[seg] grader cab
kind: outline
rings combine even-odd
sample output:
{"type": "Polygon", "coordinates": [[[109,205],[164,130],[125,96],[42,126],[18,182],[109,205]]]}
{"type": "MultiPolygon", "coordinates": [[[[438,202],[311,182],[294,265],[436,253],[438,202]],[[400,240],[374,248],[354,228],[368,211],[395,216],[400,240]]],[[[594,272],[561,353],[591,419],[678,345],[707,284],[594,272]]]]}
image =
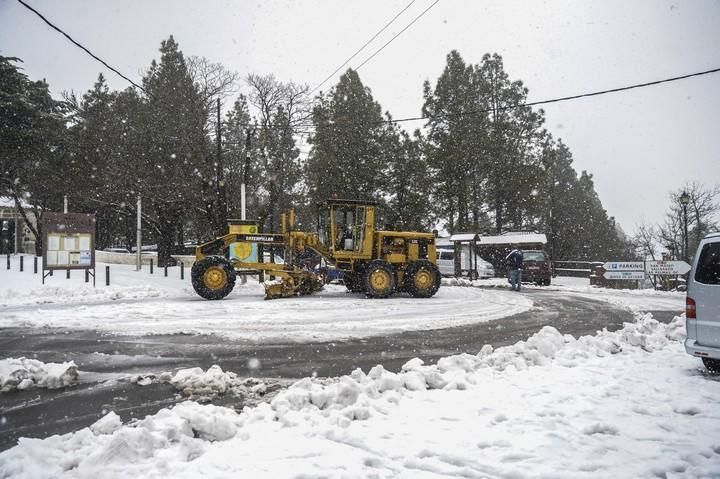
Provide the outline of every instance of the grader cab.
{"type": "Polygon", "coordinates": [[[440,274],[436,265],[435,237],[432,233],[385,231],[376,231],[375,226],[376,202],[333,199],[319,205],[318,232],[310,233],[295,230],[295,217],[293,209],[282,216],[280,233],[259,233],[257,224],[250,222],[231,222],[228,234],[207,243],[197,246],[195,262],[192,269],[192,284],[198,294],[207,299],[221,299],[232,291],[237,275],[266,274],[279,278],[280,282],[266,284],[266,299],[310,294],[322,288],[323,282],[313,260],[323,260],[342,271],[344,284],[351,292],[364,292],[368,297],[385,298],[397,292],[406,292],[415,297],[430,297],[436,293],[440,285],[440,274]],[[266,252],[282,249],[283,263],[265,262],[266,252]]]}

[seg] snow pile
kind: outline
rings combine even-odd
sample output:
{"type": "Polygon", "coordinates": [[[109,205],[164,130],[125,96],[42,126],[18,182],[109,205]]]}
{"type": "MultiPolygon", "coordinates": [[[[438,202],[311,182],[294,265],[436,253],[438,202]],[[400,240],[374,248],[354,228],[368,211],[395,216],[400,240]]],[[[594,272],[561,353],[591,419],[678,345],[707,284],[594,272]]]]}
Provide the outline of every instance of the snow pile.
{"type": "Polygon", "coordinates": [[[191,461],[204,453],[206,445],[214,441],[224,441],[235,436],[242,424],[241,417],[231,409],[210,405],[202,405],[192,402],[183,402],[170,409],[163,409],[156,414],[135,422],[130,426],[123,426],[116,413],[110,412],[91,426],[71,434],[50,437],[44,440],[25,438],[20,439],[18,446],[0,456],[0,476],[36,478],[45,477],[59,477],[69,473],[76,477],[128,477],[134,474],[140,477],[167,477],[161,473],[149,474],[143,470],[150,463],[157,471],[161,471],[174,463],[191,461]],[[14,460],[13,455],[20,451],[24,452],[22,460],[14,460]]]}
{"type": "Polygon", "coordinates": [[[31,389],[35,387],[53,389],[66,387],[76,382],[78,377],[77,367],[73,361],[60,363],[44,363],[40,361],[22,357],[0,360],[0,392],[31,389]]]}
{"type": "Polygon", "coordinates": [[[462,390],[477,384],[475,372],[482,368],[490,368],[501,372],[507,369],[524,370],[534,366],[550,365],[555,359],[561,366],[572,367],[578,365],[578,360],[620,353],[624,346],[639,347],[647,351],[662,349],[671,341],[681,341],[684,336],[684,317],[677,317],[668,325],[658,322],[649,314],[637,314],[635,323],[626,323],[623,329],[616,332],[601,331],[595,336],[583,336],[577,339],[570,335],[563,335],[551,326],[546,326],[527,340],[495,350],[489,345],[485,345],[477,355],[463,354],[442,358],[434,365],[425,365],[418,357],[404,364],[400,373],[394,373],[386,370],[380,365],[374,367],[366,374],[360,369],[338,379],[322,379],[306,378],[294,384],[286,391],[281,392],[270,402],[278,421],[290,424],[295,422],[294,412],[310,410],[319,411],[334,424],[347,424],[346,419],[365,419],[375,412],[386,413],[389,404],[395,404],[405,392],[431,389],[462,390]]]}
{"type": "MultiPolygon", "coordinates": [[[[219,365],[212,365],[206,372],[199,368],[192,368],[180,370],[171,378],[166,381],[175,386],[177,390],[190,397],[211,397],[231,393],[237,396],[262,395],[276,390],[281,387],[279,383],[268,384],[255,378],[239,378],[234,372],[225,372],[219,365]]],[[[165,373],[159,377],[161,381],[170,373],[165,373]]]]}
{"type": "Polygon", "coordinates": [[[190,396],[214,396],[223,394],[239,382],[237,375],[231,372],[225,372],[217,365],[213,365],[207,371],[203,371],[200,367],[179,370],[169,382],[185,395],[190,396]]]}
{"type": "Polygon", "coordinates": [[[178,370],[174,375],[170,372],[164,372],[156,376],[152,374],[130,377],[130,382],[144,387],[154,383],[171,384],[183,395],[197,402],[210,402],[214,397],[222,396],[227,394],[244,399],[243,404],[255,404],[262,400],[267,400],[283,387],[279,381],[260,380],[255,378],[241,378],[233,372],[225,371],[218,365],[213,365],[205,371],[198,367],[178,370]]]}

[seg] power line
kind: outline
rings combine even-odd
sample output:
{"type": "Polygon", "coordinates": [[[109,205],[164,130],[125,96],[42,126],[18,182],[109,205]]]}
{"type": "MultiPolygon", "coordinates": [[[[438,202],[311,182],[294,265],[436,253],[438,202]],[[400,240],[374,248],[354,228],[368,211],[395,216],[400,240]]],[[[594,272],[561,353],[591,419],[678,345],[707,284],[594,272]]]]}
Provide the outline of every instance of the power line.
{"type": "Polygon", "coordinates": [[[94,59],[99,62],[107,68],[130,83],[130,84],[144,92],[147,93],[144,88],[123,74],[103,60],[94,54],[87,48],[75,40],[68,34],[48,20],[48,19],[35,9],[22,0],[16,0],[26,8],[31,11],[44,21],[49,26],[64,36],[71,42],[78,47],[83,50],[94,59]]]}
{"type": "MultiPolygon", "coordinates": [[[[647,82],[615,88],[585,93],[581,94],[531,102],[519,103],[498,108],[499,111],[506,111],[524,107],[528,107],[561,102],[614,93],[666,83],[720,72],[720,68],[715,68],[709,70],[688,74],[647,82]]],[[[445,115],[424,116],[410,117],[365,123],[367,125],[393,124],[406,122],[439,118],[468,116],[494,112],[495,110],[490,107],[489,109],[473,110],[445,115]]],[[[338,123],[325,126],[350,126],[358,124],[358,123],[338,123]]]]}
{"type": "Polygon", "coordinates": [[[368,45],[376,38],[386,29],[403,13],[417,0],[411,0],[411,2],[407,5],[398,13],[384,26],[371,38],[346,60],[335,70],[309,92],[308,95],[310,95],[314,92],[319,88],[331,78],[344,66],[352,60],[356,56],[368,45]]]}
{"type": "Polygon", "coordinates": [[[364,65],[368,62],[393,41],[404,32],[418,20],[423,16],[441,0],[435,0],[435,2],[428,7],[422,12],[414,19],[404,28],[387,42],[368,58],[355,68],[355,70],[358,70],[364,65]]]}

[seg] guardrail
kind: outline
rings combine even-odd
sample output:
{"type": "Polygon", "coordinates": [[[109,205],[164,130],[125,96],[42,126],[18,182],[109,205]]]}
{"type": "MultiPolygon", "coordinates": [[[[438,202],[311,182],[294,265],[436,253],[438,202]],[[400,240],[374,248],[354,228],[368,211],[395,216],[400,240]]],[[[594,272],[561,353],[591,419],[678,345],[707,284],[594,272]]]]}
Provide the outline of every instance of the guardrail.
{"type": "Polygon", "coordinates": [[[575,261],[565,260],[563,261],[553,261],[553,268],[554,272],[557,276],[574,277],[589,277],[594,273],[597,266],[603,264],[602,262],[580,261],[575,261]]]}
{"type": "MultiPolygon", "coordinates": [[[[109,252],[96,250],[96,262],[115,264],[125,264],[136,265],[136,253],[127,253],[109,252]]],[[[195,260],[195,255],[171,255],[171,257],[175,259],[178,264],[182,263],[186,266],[191,266],[195,260]]],[[[157,266],[157,252],[144,252],[141,256],[142,265],[149,265],[151,260],[157,266]]]]}

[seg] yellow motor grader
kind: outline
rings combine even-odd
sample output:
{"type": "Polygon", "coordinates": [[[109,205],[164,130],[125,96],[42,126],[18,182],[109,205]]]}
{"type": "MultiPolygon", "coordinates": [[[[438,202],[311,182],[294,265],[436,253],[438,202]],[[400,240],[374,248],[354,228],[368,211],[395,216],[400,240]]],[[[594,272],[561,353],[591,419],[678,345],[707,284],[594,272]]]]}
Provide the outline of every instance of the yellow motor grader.
{"type": "Polygon", "coordinates": [[[260,233],[257,224],[249,221],[230,220],[228,234],[196,247],[196,259],[192,268],[192,283],[195,290],[201,297],[212,300],[225,298],[232,290],[237,276],[251,274],[275,276],[281,281],[265,285],[267,299],[310,294],[323,288],[323,276],[308,257],[314,256],[342,271],[344,284],[352,292],[363,292],[371,298],[385,298],[396,292],[404,291],[415,297],[431,297],[439,290],[441,276],[436,265],[435,236],[431,233],[387,231],[375,231],[376,202],[336,199],[332,199],[320,204],[317,233],[296,231],[294,209],[281,215],[281,233],[260,233]],[[275,249],[283,249],[282,262],[272,262],[275,249]],[[272,261],[265,261],[268,252],[272,261]]]}

